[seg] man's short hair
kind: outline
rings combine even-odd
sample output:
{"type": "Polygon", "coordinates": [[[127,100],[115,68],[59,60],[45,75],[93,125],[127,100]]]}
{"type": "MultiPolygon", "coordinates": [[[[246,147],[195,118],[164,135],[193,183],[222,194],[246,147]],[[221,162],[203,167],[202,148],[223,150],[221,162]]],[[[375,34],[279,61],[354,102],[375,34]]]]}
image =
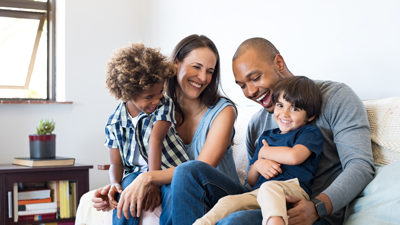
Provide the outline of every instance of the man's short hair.
{"type": "Polygon", "coordinates": [[[305,110],[307,114],[307,118],[311,118],[313,115],[317,119],[321,112],[322,98],[321,90],[318,85],[312,80],[304,76],[292,76],[287,78],[286,78],[276,84],[274,88],[272,99],[275,105],[279,97],[282,93],[282,98],[291,103],[295,107],[305,110]]]}
{"type": "Polygon", "coordinates": [[[254,37],[256,38],[251,38],[246,40],[239,46],[234,55],[232,61],[233,61],[238,58],[242,55],[249,50],[254,50],[261,59],[267,61],[270,65],[274,62],[276,55],[280,54],[280,53],[273,44],[269,41],[263,38],[259,37],[254,37]]]}

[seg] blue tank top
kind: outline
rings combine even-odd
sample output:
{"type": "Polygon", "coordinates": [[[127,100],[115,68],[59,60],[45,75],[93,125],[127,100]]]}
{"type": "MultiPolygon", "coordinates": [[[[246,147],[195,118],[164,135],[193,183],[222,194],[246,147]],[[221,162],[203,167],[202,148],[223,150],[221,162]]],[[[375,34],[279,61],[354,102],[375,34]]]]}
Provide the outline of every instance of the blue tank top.
{"type": "MultiPolygon", "coordinates": [[[[190,160],[196,160],[198,157],[203,146],[205,142],[209,131],[214,120],[225,107],[234,105],[231,102],[224,98],[221,98],[217,104],[213,108],[209,108],[204,115],[201,120],[198,126],[190,144],[186,145],[187,153],[190,160]]],[[[237,174],[233,156],[232,146],[229,146],[219,165],[218,164],[217,169],[239,182],[239,179],[237,174]]],[[[233,132],[232,136],[232,140],[233,140],[235,132],[233,132]]]]}

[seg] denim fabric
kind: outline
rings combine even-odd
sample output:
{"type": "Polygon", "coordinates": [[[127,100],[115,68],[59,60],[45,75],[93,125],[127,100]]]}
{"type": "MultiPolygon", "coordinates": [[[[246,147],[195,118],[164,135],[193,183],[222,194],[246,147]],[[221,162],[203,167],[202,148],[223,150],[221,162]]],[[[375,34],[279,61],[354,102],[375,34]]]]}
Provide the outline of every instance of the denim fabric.
{"type": "MultiPolygon", "coordinates": [[[[247,225],[262,224],[262,219],[263,219],[261,211],[261,209],[257,209],[259,210],[248,210],[235,212],[231,214],[225,218],[216,223],[216,225],[247,225]]],[[[321,220],[313,223],[313,225],[331,225],[325,220],[321,220]]]]}
{"type": "MultiPolygon", "coordinates": [[[[117,213],[117,209],[113,210],[113,219],[112,224],[115,225],[138,225],[139,221],[139,218],[135,217],[132,217],[131,213],[129,211],[129,219],[127,220],[122,213],[122,217],[119,219],[118,220],[117,213]]],[[[131,183],[132,183],[135,178],[141,174],[141,172],[136,172],[130,174],[123,179],[121,185],[123,190],[131,183]]],[[[117,197],[117,202],[118,202],[120,198],[120,194],[118,194],[117,197]]]]}
{"type": "Polygon", "coordinates": [[[240,194],[250,190],[236,180],[206,163],[199,161],[191,161],[182,164],[177,167],[174,172],[174,178],[171,185],[171,198],[170,207],[163,208],[159,224],[164,225],[166,224],[183,225],[193,224],[197,218],[199,218],[211,209],[217,202],[221,198],[227,195],[240,194]]]}

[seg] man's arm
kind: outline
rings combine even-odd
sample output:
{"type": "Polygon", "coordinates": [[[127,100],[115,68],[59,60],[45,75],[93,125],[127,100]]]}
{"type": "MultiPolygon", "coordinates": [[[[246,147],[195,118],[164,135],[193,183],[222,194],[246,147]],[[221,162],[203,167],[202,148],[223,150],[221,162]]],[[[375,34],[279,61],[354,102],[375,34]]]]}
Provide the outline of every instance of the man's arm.
{"type": "Polygon", "coordinates": [[[358,195],[373,178],[375,170],[373,162],[369,124],[366,112],[365,106],[355,93],[348,86],[344,86],[337,91],[326,103],[325,118],[330,124],[333,136],[333,140],[337,150],[343,170],[341,174],[335,179],[329,187],[322,192],[321,199],[324,193],[332,203],[333,213],[344,207],[358,195]]]}
{"type": "MultiPolygon", "coordinates": [[[[342,169],[342,171],[331,184],[316,197],[324,203],[327,210],[327,215],[336,212],[344,207],[360,193],[373,178],[374,172],[369,125],[364,105],[354,92],[346,85],[341,85],[341,87],[334,90],[333,93],[325,92],[323,102],[323,111],[321,117],[317,121],[316,125],[323,129],[331,129],[327,131],[323,131],[325,140],[324,146],[325,158],[329,161],[331,157],[339,156],[341,167],[334,167],[328,168],[324,167],[324,163],[320,163],[319,171],[320,175],[320,179],[328,180],[333,178],[338,171],[337,168],[342,169]]],[[[318,218],[314,203],[309,201],[299,200],[291,196],[287,200],[295,206],[288,211],[289,218],[289,224],[293,224],[297,222],[302,221],[298,224],[311,224],[318,218]]],[[[321,86],[321,90],[326,87],[321,86]]]]}

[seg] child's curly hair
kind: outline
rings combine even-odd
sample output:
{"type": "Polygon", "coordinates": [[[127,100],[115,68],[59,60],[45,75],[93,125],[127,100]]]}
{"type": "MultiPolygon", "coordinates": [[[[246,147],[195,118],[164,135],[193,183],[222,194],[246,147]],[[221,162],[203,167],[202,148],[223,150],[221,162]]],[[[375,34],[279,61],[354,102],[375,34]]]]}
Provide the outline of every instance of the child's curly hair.
{"type": "Polygon", "coordinates": [[[130,43],[129,45],[115,50],[107,63],[106,70],[106,87],[117,100],[120,99],[124,102],[131,100],[140,92],[150,88],[157,83],[163,82],[167,79],[171,78],[176,74],[174,65],[168,61],[166,56],[162,55],[158,49],[150,48],[141,43],[130,43]]]}

